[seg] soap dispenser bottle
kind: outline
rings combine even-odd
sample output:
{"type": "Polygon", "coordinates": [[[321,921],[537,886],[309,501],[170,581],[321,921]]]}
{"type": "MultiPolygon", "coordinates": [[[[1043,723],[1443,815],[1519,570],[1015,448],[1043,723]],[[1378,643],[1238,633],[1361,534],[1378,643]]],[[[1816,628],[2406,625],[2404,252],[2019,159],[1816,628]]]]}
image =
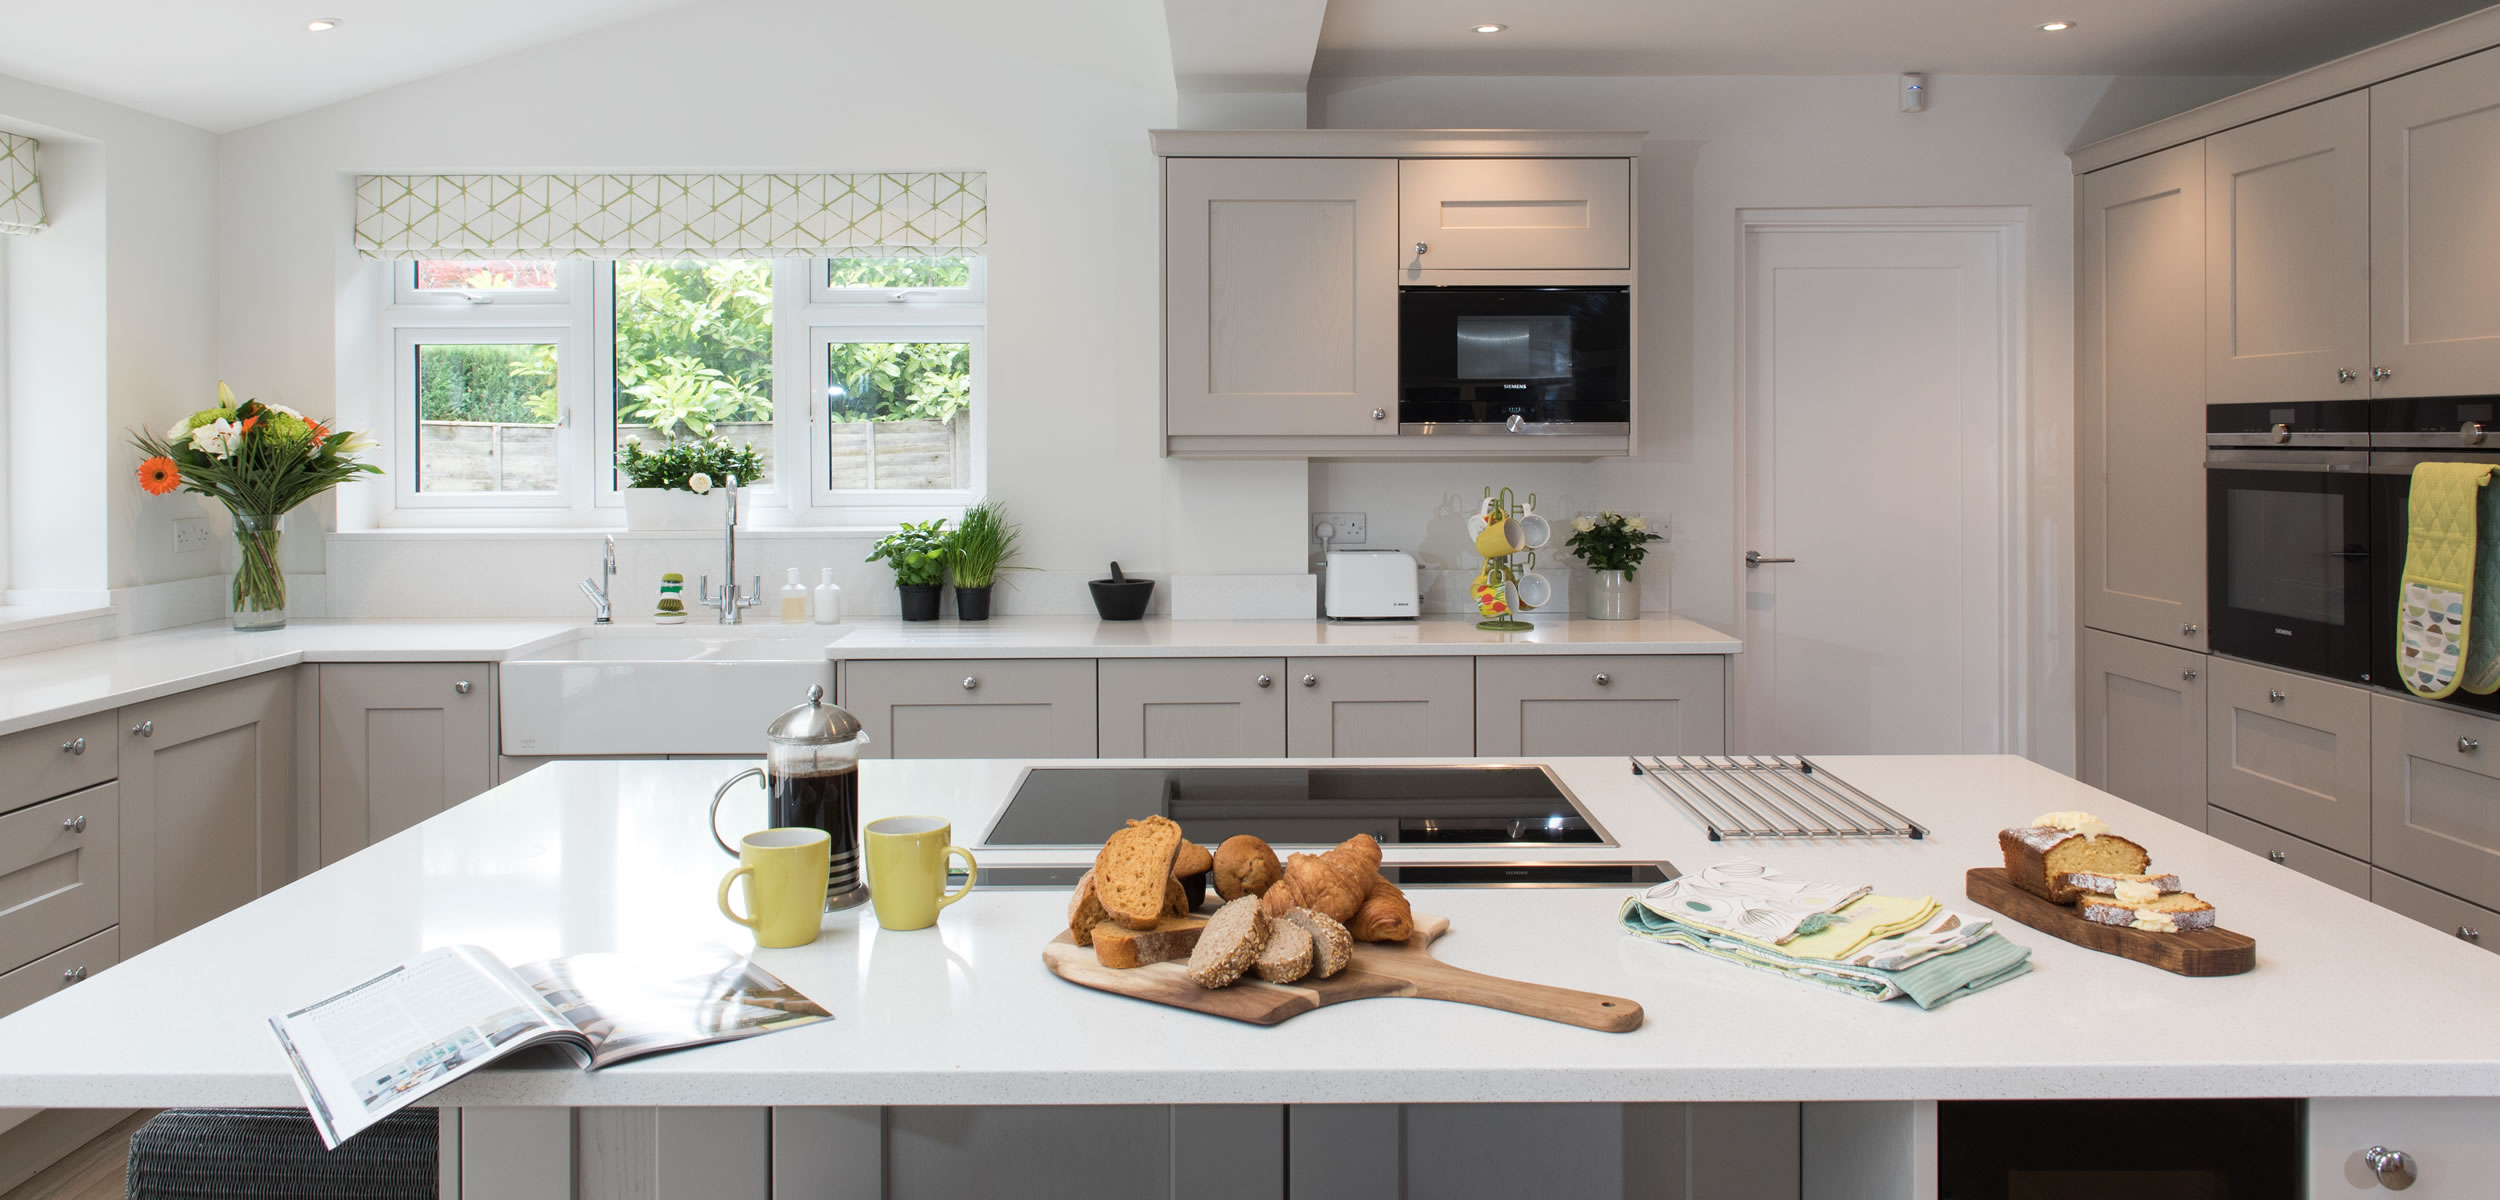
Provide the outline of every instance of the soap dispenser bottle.
{"type": "Polygon", "coordinates": [[[840,588],[835,582],[835,572],[833,567],[824,567],[821,573],[821,582],[813,591],[813,620],[819,624],[834,624],[840,622],[840,588]]]}
{"type": "Polygon", "coordinates": [[[787,568],[786,584],[780,591],[779,617],[783,624],[804,624],[810,620],[811,595],[809,590],[801,581],[799,567],[787,568]]]}

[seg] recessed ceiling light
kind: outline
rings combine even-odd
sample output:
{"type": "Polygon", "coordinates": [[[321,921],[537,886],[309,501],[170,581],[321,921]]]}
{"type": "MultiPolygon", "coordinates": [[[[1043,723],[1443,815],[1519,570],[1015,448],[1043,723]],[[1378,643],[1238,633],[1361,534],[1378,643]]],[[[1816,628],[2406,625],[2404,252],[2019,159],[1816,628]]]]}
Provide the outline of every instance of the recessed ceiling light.
{"type": "Polygon", "coordinates": [[[308,31],[319,32],[332,30],[340,26],[342,22],[339,18],[331,17],[322,17],[308,21],[306,27],[308,31]]]}
{"type": "Polygon", "coordinates": [[[1473,26],[1473,31],[1482,34],[1492,34],[1501,32],[1507,29],[1507,25],[1496,23],[1484,23],[1473,26]]]}
{"type": "Polygon", "coordinates": [[[2057,20],[2042,24],[2039,28],[2046,32],[2060,32],[2069,30],[2075,27],[2074,21],[2057,20]]]}

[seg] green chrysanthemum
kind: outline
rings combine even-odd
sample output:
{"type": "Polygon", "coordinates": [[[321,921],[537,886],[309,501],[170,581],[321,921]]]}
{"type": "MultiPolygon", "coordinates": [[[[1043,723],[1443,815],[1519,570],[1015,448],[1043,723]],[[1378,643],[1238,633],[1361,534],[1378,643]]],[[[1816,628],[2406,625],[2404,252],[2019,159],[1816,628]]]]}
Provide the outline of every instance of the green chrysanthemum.
{"type": "Polygon", "coordinates": [[[278,446],[300,449],[310,446],[311,428],[301,417],[274,411],[264,413],[261,424],[257,428],[270,442],[278,446]]]}
{"type": "Polygon", "coordinates": [[[234,408],[220,407],[203,410],[192,414],[187,420],[185,428],[186,432],[222,419],[231,420],[237,416],[234,408]]]}

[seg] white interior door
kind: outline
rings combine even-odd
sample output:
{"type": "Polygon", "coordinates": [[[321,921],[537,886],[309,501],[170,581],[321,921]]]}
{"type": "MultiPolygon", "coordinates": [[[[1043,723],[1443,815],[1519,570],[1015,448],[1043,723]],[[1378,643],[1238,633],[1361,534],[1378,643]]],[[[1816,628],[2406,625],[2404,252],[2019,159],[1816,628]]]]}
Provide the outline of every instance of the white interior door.
{"type": "Polygon", "coordinates": [[[1746,484],[1740,551],[1766,560],[1740,569],[1746,645],[1738,660],[1736,750],[1755,753],[1994,752],[2009,748],[2007,624],[2009,504],[2006,440],[2019,309],[2019,228],[1890,223],[1831,214],[1832,229],[1803,222],[1747,228],[1742,351],[1746,484]]]}

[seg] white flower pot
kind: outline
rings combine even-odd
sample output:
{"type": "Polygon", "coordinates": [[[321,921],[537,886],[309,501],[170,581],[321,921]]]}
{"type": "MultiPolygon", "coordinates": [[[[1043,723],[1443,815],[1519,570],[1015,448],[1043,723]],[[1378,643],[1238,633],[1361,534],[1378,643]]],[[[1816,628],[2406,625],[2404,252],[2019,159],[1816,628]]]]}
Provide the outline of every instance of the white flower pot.
{"type": "Polygon", "coordinates": [[[718,494],[699,495],[680,489],[646,488],[625,488],[623,493],[628,529],[635,531],[698,531],[717,528],[722,524],[725,496],[718,494]]]}

